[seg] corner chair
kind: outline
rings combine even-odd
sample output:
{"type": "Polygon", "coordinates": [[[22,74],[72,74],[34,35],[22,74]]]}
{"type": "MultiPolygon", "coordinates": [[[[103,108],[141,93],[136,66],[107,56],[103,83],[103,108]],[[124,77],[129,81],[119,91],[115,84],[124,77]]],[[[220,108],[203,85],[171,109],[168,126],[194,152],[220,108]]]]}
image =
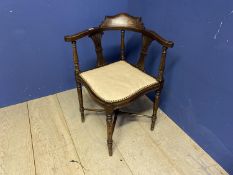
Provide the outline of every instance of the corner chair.
{"type": "Polygon", "coordinates": [[[164,75],[165,64],[167,49],[173,47],[174,43],[166,40],[153,31],[146,29],[143,24],[140,17],[131,16],[125,13],[121,13],[114,16],[106,16],[103,22],[97,27],[93,27],[73,35],[64,36],[66,42],[71,42],[73,51],[73,59],[75,72],[75,76],[79,101],[79,106],[82,122],[85,122],[84,111],[105,111],[106,115],[107,131],[107,143],[109,156],[112,156],[112,146],[113,142],[112,138],[117,117],[117,116],[120,111],[119,109],[127,105],[134,100],[143,95],[151,91],[155,91],[155,98],[153,104],[153,112],[151,118],[151,124],[150,128],[153,132],[154,129],[161,92],[164,82],[163,73],[164,75]],[[84,37],[89,37],[93,40],[97,57],[97,63],[96,68],[84,72],[80,72],[78,54],[76,45],[78,40],[84,37]],[[104,58],[101,40],[103,33],[112,30],[121,31],[120,60],[111,64],[107,64],[104,58]],[[136,65],[132,65],[126,62],[125,53],[125,31],[131,31],[141,33],[142,37],[142,46],[139,58],[136,65]],[[157,41],[162,47],[160,64],[158,70],[158,75],[154,76],[147,74],[144,69],[144,61],[147,54],[147,51],[152,41],[157,41]],[[91,109],[83,107],[82,85],[85,86],[89,93],[98,104],[104,108],[102,109],[91,109]]]}

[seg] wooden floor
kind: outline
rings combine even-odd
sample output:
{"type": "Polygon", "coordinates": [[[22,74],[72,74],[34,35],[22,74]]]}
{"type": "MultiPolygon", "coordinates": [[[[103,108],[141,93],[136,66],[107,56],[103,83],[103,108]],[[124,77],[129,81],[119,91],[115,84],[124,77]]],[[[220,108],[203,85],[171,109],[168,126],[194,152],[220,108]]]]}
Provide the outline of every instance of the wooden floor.
{"type": "MultiPolygon", "coordinates": [[[[150,118],[120,115],[117,122],[113,138],[114,139],[113,156],[109,158],[106,143],[106,130],[105,117],[104,113],[98,113],[90,112],[86,113],[86,119],[85,123],[81,123],[78,105],[77,95],[75,90],[70,90],[64,92],[8,107],[0,109],[0,175],[51,175],[55,174],[60,175],[116,175],[114,174],[125,175],[131,174],[138,175],[174,175],[178,174],[191,175],[207,175],[228,174],[206,153],[171,120],[161,111],[158,112],[158,118],[154,132],[150,132],[150,118]]],[[[151,114],[152,104],[146,97],[142,97],[125,110],[135,110],[143,114],[151,114]]],[[[93,108],[98,107],[84,91],[84,105],[93,108]]]]}

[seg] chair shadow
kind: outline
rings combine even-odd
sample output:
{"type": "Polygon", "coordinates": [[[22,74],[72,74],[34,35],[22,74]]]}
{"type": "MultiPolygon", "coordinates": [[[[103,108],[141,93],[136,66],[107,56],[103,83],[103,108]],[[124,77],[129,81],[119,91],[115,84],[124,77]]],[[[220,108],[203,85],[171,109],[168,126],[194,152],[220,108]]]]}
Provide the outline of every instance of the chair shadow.
{"type": "MultiPolygon", "coordinates": [[[[119,110],[123,111],[130,112],[138,114],[141,114],[152,115],[152,104],[147,97],[145,97],[143,96],[138,99],[132,102],[127,106],[119,110]],[[150,112],[149,114],[147,113],[150,112]]],[[[138,121],[140,117],[141,119],[143,116],[132,115],[128,114],[119,114],[118,119],[118,127],[123,127],[121,126],[126,125],[130,122],[134,121],[138,121]]],[[[147,118],[150,122],[150,120],[149,118],[145,116],[146,120],[147,118]]]]}
{"type": "MultiPolygon", "coordinates": [[[[117,135],[114,140],[114,133],[113,135],[113,139],[116,144],[118,144],[124,139],[120,139],[127,133],[123,132],[121,128],[124,127],[128,128],[127,127],[126,125],[135,124],[135,122],[144,122],[148,123],[148,130],[149,128],[151,123],[151,119],[143,116],[132,115],[124,114],[119,114],[118,117],[116,127],[117,131],[117,135]]],[[[131,103],[127,106],[119,110],[124,111],[141,114],[152,115],[152,104],[147,97],[143,96],[131,103]]]]}

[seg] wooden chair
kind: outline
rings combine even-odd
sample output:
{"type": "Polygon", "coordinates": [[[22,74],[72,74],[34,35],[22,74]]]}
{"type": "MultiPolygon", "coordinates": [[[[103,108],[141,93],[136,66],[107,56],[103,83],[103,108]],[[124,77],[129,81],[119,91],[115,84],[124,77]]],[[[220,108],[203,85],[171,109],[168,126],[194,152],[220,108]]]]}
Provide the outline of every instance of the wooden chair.
{"type": "Polygon", "coordinates": [[[164,82],[163,76],[164,72],[167,49],[173,47],[173,42],[164,39],[156,33],[150,30],[145,29],[140,17],[134,17],[124,13],[113,16],[106,16],[103,22],[97,27],[91,28],[73,35],[65,36],[65,41],[72,43],[73,53],[73,58],[77,88],[77,93],[78,93],[81,117],[82,123],[85,120],[84,115],[84,110],[95,111],[106,111],[107,133],[107,141],[109,156],[112,156],[112,146],[113,142],[112,137],[118,113],[120,108],[128,104],[137,98],[151,91],[156,91],[153,109],[153,113],[151,117],[151,130],[154,130],[155,123],[157,116],[156,116],[161,92],[164,82]],[[90,37],[94,43],[97,56],[97,64],[96,68],[85,72],[80,72],[78,56],[76,45],[76,41],[86,36],[90,37]],[[121,33],[121,53],[120,60],[111,64],[106,64],[103,54],[101,39],[104,31],[119,30],[121,33]],[[142,46],[140,55],[136,65],[132,65],[126,62],[125,55],[125,46],[124,42],[125,34],[125,30],[142,33],[142,46]],[[144,61],[150,44],[154,40],[161,44],[162,48],[161,58],[158,75],[154,77],[145,73],[144,68],[144,61]],[[97,103],[104,108],[104,110],[83,108],[82,84],[84,85],[90,94],[97,103]]]}

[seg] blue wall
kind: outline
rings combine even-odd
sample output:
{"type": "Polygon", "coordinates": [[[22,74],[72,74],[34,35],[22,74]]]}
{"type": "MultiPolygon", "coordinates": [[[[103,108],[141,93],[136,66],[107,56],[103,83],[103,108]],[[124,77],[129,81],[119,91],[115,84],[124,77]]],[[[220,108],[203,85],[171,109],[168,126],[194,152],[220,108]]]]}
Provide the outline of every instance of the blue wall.
{"type": "MultiPolygon", "coordinates": [[[[32,0],[23,0],[19,1],[11,0],[2,0],[0,3],[0,20],[1,24],[0,31],[0,107],[6,106],[42,96],[50,94],[74,87],[75,85],[73,71],[72,52],[70,43],[65,43],[63,37],[67,34],[72,34],[92,26],[97,26],[103,19],[106,14],[112,15],[118,13],[127,9],[127,1],[89,0],[72,0],[68,1],[62,0],[42,0],[38,1],[32,0]]],[[[94,65],[86,63],[95,58],[92,42],[87,39],[81,41],[82,43],[79,48],[80,54],[82,61],[82,68],[86,69],[94,65]]],[[[106,48],[116,51],[109,41],[106,48]]]]}
{"type": "MultiPolygon", "coordinates": [[[[161,108],[183,129],[206,151],[229,172],[233,175],[233,112],[232,108],[233,92],[233,36],[232,32],[233,26],[233,1],[229,0],[209,0],[205,1],[201,0],[191,1],[147,0],[143,1],[137,0],[129,0],[128,7],[130,13],[134,15],[142,16],[144,22],[147,27],[155,30],[163,36],[175,42],[175,47],[169,50],[165,80],[166,80],[164,90],[162,96],[161,108]]],[[[157,53],[160,49],[157,45],[153,45],[150,50],[152,56],[149,56],[149,60],[159,57],[157,53]]],[[[153,73],[154,69],[150,60],[147,65],[147,71],[153,73]]],[[[134,46],[129,46],[129,48],[134,48],[134,46]]]]}

